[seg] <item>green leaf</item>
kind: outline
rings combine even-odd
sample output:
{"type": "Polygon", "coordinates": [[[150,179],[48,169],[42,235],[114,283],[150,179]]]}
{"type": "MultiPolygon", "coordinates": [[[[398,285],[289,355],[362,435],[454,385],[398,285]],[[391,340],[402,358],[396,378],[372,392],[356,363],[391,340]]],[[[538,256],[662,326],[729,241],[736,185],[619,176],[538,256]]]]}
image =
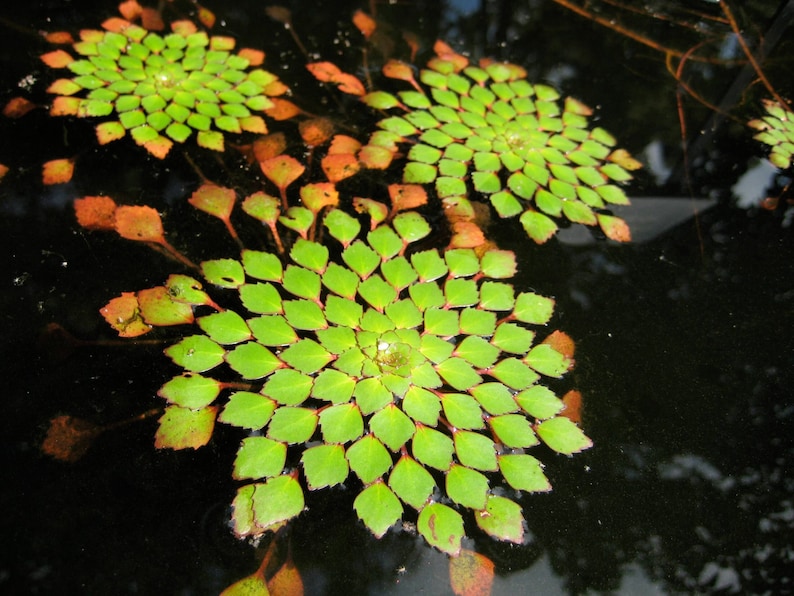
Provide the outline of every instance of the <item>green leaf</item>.
{"type": "Polygon", "coordinates": [[[177,274],[173,274],[168,277],[165,285],[171,298],[175,302],[180,302],[192,305],[208,305],[212,303],[211,299],[206,292],[202,291],[202,286],[199,281],[186,275],[177,274]]]}
{"type": "Polygon", "coordinates": [[[282,406],[275,411],[268,425],[267,436],[272,439],[292,444],[306,443],[312,437],[318,421],[318,416],[315,409],[286,406],[282,406]]]}
{"type": "Polygon", "coordinates": [[[495,439],[508,447],[516,449],[531,447],[539,443],[530,423],[523,415],[517,414],[508,414],[504,415],[496,416],[491,417],[488,421],[495,439]]]}
{"type": "Polygon", "coordinates": [[[288,208],[286,215],[279,216],[279,222],[283,225],[297,232],[302,236],[306,236],[305,235],[314,222],[315,216],[310,210],[304,207],[296,207],[288,208]]]}
{"type": "Polygon", "coordinates": [[[274,372],[268,379],[261,391],[262,394],[277,401],[280,404],[293,406],[298,405],[307,399],[312,388],[313,380],[312,378],[295,370],[287,369],[281,369],[274,372]]]}
{"type": "Polygon", "coordinates": [[[288,265],[284,273],[283,287],[291,293],[299,297],[314,300],[318,300],[320,295],[321,283],[320,277],[316,272],[293,265],[288,265]]]}
{"type": "Polygon", "coordinates": [[[488,471],[496,471],[498,467],[494,442],[487,437],[479,433],[467,430],[456,430],[453,434],[453,440],[458,460],[462,465],[479,470],[488,471]]]}
{"type": "Polygon", "coordinates": [[[255,342],[248,342],[240,345],[226,355],[226,360],[230,367],[237,372],[245,379],[258,379],[263,377],[282,367],[283,363],[269,350],[260,344],[255,342]]]}
{"type": "Polygon", "coordinates": [[[542,385],[533,385],[533,386],[519,393],[515,397],[516,401],[526,413],[540,420],[551,418],[560,412],[564,407],[563,402],[549,389],[542,385]]]}
{"type": "Polygon", "coordinates": [[[475,367],[479,369],[484,369],[492,366],[500,354],[500,350],[481,337],[475,336],[469,336],[457,345],[454,352],[455,356],[462,358],[475,367]]]}
{"type": "Polygon", "coordinates": [[[445,299],[441,290],[437,284],[432,282],[412,284],[408,289],[412,300],[420,310],[425,310],[434,307],[443,307],[445,303],[445,299]]]}
{"type": "Polygon", "coordinates": [[[308,487],[310,491],[343,483],[349,474],[348,462],[345,458],[344,448],[340,445],[320,445],[306,449],[303,453],[301,460],[308,487]]]}
{"type": "Polygon", "coordinates": [[[484,281],[480,287],[480,308],[493,311],[509,311],[513,309],[515,302],[513,286],[502,282],[484,281]]]}
{"type": "Polygon", "coordinates": [[[424,282],[435,280],[447,274],[448,270],[446,263],[439,255],[435,249],[411,254],[411,262],[418,275],[420,280],[424,282]]]}
{"type": "Polygon", "coordinates": [[[208,370],[222,363],[226,352],[224,348],[203,335],[193,335],[185,338],[181,341],[167,348],[165,352],[176,364],[190,371],[201,372],[208,370]]]}
{"type": "MultiPolygon", "coordinates": [[[[339,404],[350,400],[356,385],[356,381],[349,375],[337,370],[331,369],[325,369],[318,374],[315,378],[311,395],[316,398],[328,401],[335,404],[339,404]]],[[[328,439],[327,442],[333,442],[328,439]]]]}
{"type": "Polygon", "coordinates": [[[438,423],[438,418],[441,408],[441,404],[437,395],[425,389],[415,386],[411,386],[404,395],[403,402],[403,410],[414,420],[429,426],[436,426],[438,423]]]}
{"type": "Polygon", "coordinates": [[[233,311],[228,310],[197,318],[196,322],[199,326],[211,339],[220,344],[236,344],[251,339],[251,331],[242,317],[233,311]]]}
{"type": "Polygon", "coordinates": [[[388,305],[385,310],[385,314],[394,324],[397,329],[411,329],[419,326],[423,323],[423,318],[422,314],[416,306],[411,300],[406,299],[398,301],[388,305]]]}
{"type": "Polygon", "coordinates": [[[309,241],[302,238],[298,238],[290,251],[290,256],[298,265],[319,273],[324,272],[328,263],[329,253],[328,248],[316,242],[309,241]]]}
{"type": "Polygon", "coordinates": [[[544,243],[556,233],[558,228],[555,222],[547,216],[535,211],[529,210],[523,213],[520,218],[521,223],[530,238],[538,244],[544,243]]]}
{"type": "Polygon", "coordinates": [[[496,317],[495,313],[476,309],[463,309],[460,313],[460,329],[462,334],[467,335],[492,336],[494,334],[496,326],[496,317]]]}
{"type": "Polygon", "coordinates": [[[476,305],[479,301],[479,293],[477,285],[475,281],[467,279],[449,279],[444,285],[444,293],[446,298],[447,306],[454,307],[460,307],[476,305]]]}
{"type": "Polygon", "coordinates": [[[290,346],[280,354],[280,359],[292,367],[306,374],[311,374],[321,369],[333,359],[332,355],[316,341],[309,339],[303,339],[290,346]]]}
{"type": "Polygon", "coordinates": [[[355,346],[356,346],[356,335],[351,327],[330,327],[326,329],[317,330],[317,337],[321,345],[327,350],[333,354],[340,354],[355,346]]]}
{"type": "Polygon", "coordinates": [[[527,323],[542,325],[547,323],[552,316],[555,304],[555,300],[533,293],[522,293],[518,295],[513,313],[517,320],[527,323]]]}
{"type": "Polygon", "coordinates": [[[549,344],[540,344],[531,349],[524,359],[524,362],[542,374],[553,377],[560,377],[566,373],[571,367],[573,363],[571,359],[556,351],[549,344]]]}
{"type": "Polygon", "coordinates": [[[232,476],[237,480],[266,478],[279,475],[283,470],[286,459],[286,444],[263,437],[248,437],[243,440],[235,458],[232,476]]]}
{"type": "Polygon", "coordinates": [[[324,225],[328,228],[330,235],[340,242],[346,247],[357,237],[360,232],[361,226],[357,220],[342,210],[337,209],[333,209],[326,214],[324,221],[324,225]]]}
{"type": "Polygon", "coordinates": [[[317,303],[307,300],[288,300],[283,302],[284,313],[289,324],[296,329],[307,330],[314,330],[327,328],[328,324],[319,305],[317,303]]]}
{"type": "Polygon", "coordinates": [[[207,444],[211,437],[218,408],[212,406],[194,410],[177,406],[170,406],[165,409],[164,415],[157,421],[159,425],[155,435],[155,448],[160,449],[166,448],[175,449],[198,448],[207,444]]]}
{"type": "Polygon", "coordinates": [[[393,402],[393,394],[383,384],[379,378],[364,378],[358,382],[353,394],[356,398],[356,402],[364,415],[368,415],[381,409],[387,405],[393,402]]]}
{"type": "Polygon", "coordinates": [[[452,438],[434,429],[417,423],[415,433],[412,439],[412,452],[415,459],[423,464],[427,465],[442,471],[448,470],[452,462],[452,456],[454,449],[452,438]]]}
{"type": "Polygon", "coordinates": [[[444,252],[444,258],[449,268],[449,277],[469,277],[475,275],[480,272],[480,261],[473,249],[451,249],[444,252]]]}
{"type": "Polygon", "coordinates": [[[392,460],[391,456],[382,443],[374,435],[370,434],[360,439],[348,448],[346,454],[350,467],[364,484],[370,484],[385,474],[392,467],[392,460]]]}
{"type": "Polygon", "coordinates": [[[358,291],[359,295],[368,303],[379,311],[382,312],[385,307],[395,301],[397,297],[397,292],[394,287],[385,282],[381,276],[376,274],[364,280],[359,284],[358,291]]]}
{"type": "Polygon", "coordinates": [[[262,429],[269,420],[277,406],[274,401],[259,394],[245,391],[238,391],[231,395],[218,419],[219,421],[246,429],[255,430],[262,429]]]}
{"type": "Polygon", "coordinates": [[[359,278],[355,273],[348,269],[332,262],[328,266],[322,277],[322,282],[328,289],[342,297],[352,300],[355,299],[359,282],[359,278]]]}
{"type": "Polygon", "coordinates": [[[381,265],[381,274],[398,292],[414,283],[418,277],[416,272],[405,257],[400,256],[389,260],[385,262],[381,265]]]}
{"type": "Polygon", "coordinates": [[[372,249],[361,241],[357,240],[345,249],[341,255],[346,264],[363,279],[367,277],[380,265],[381,261],[380,256],[372,249]]]}
{"type": "Polygon", "coordinates": [[[435,482],[432,476],[424,467],[411,457],[404,455],[397,461],[390,475],[388,483],[390,487],[399,498],[404,502],[419,510],[423,507],[432,494],[435,487],[435,482]]]}
{"type": "Polygon", "coordinates": [[[376,538],[381,538],[391,526],[401,519],[403,511],[403,507],[399,500],[388,486],[381,481],[377,481],[363,490],[355,499],[354,506],[358,516],[370,530],[376,538]]]}
{"type": "Polygon", "coordinates": [[[415,242],[429,235],[432,230],[426,220],[418,212],[409,211],[400,213],[393,219],[392,224],[399,235],[405,243],[410,243],[415,242]]]}
{"type": "Polygon", "coordinates": [[[566,417],[557,417],[541,422],[535,429],[537,433],[543,441],[547,445],[556,452],[568,455],[574,454],[591,447],[592,442],[582,431],[578,426],[566,417]]]}
{"type": "Polygon", "coordinates": [[[185,408],[196,409],[206,407],[216,399],[221,389],[221,383],[215,379],[207,378],[197,374],[186,373],[173,378],[161,387],[157,394],[171,403],[185,408]]]}
{"type": "MultiPolygon", "coordinates": [[[[425,332],[442,337],[451,337],[456,336],[460,333],[458,312],[453,310],[446,310],[438,308],[428,308],[425,312],[425,332]]],[[[419,286],[412,286],[413,289],[419,286]]]]}
{"type": "Polygon", "coordinates": [[[420,533],[430,545],[454,557],[460,553],[461,541],[464,535],[463,520],[460,514],[448,506],[438,503],[432,503],[421,510],[417,522],[417,528],[420,533]]]}
{"type": "Polygon", "coordinates": [[[422,335],[419,352],[433,362],[438,363],[447,359],[451,356],[454,349],[454,345],[448,341],[442,339],[433,335],[422,335]]]}
{"type": "Polygon", "coordinates": [[[495,333],[491,339],[491,343],[502,351],[518,354],[526,354],[531,346],[535,336],[534,332],[512,323],[501,323],[496,329],[495,333]]]}
{"type": "Polygon", "coordinates": [[[466,390],[482,382],[482,378],[472,367],[469,363],[460,358],[452,357],[436,365],[436,370],[446,382],[454,388],[460,390],[466,390]]]}
{"type": "Polygon", "coordinates": [[[266,528],[275,524],[297,517],[304,509],[304,496],[300,485],[296,478],[290,475],[282,475],[269,479],[265,484],[256,484],[252,499],[253,511],[253,517],[255,524],[261,528],[266,528]]]}
{"type": "Polygon", "coordinates": [[[405,167],[403,175],[403,183],[424,184],[428,184],[434,181],[437,175],[437,168],[432,165],[416,162],[409,162],[405,167]]]}
{"type": "Polygon", "coordinates": [[[489,250],[481,257],[481,269],[484,276],[495,279],[506,278],[514,277],[517,269],[515,255],[512,251],[500,250],[489,250]]]}
{"type": "Polygon", "coordinates": [[[283,312],[281,296],[276,288],[271,283],[255,283],[251,284],[243,284],[239,289],[240,296],[243,306],[251,312],[261,314],[278,314],[283,312]]]}
{"type": "Polygon", "coordinates": [[[394,452],[398,451],[413,435],[415,430],[415,425],[395,404],[390,403],[373,415],[369,422],[369,426],[373,434],[394,452]]]}
{"type": "Polygon", "coordinates": [[[245,280],[245,273],[242,264],[238,261],[231,259],[218,259],[201,262],[202,274],[208,282],[223,288],[236,288],[243,284],[245,280]]]}
{"type": "Polygon", "coordinates": [[[453,426],[460,429],[480,429],[485,427],[482,410],[479,403],[472,396],[465,394],[446,393],[441,396],[443,409],[448,422],[453,426]]]}
{"type": "Polygon", "coordinates": [[[486,515],[475,515],[476,522],[481,529],[495,538],[519,544],[523,542],[523,528],[524,520],[521,508],[518,504],[504,497],[490,495],[485,510],[486,515]]]}
{"type": "Polygon", "coordinates": [[[294,343],[299,339],[295,331],[286,321],[281,315],[266,315],[247,320],[248,325],[257,341],[262,344],[268,346],[282,346],[294,343]]]}
{"type": "Polygon", "coordinates": [[[502,383],[497,383],[491,382],[482,384],[471,389],[470,392],[474,397],[487,412],[493,416],[514,412],[518,411],[518,407],[513,398],[512,392],[502,383]]]}
{"type": "Polygon", "coordinates": [[[550,491],[552,487],[543,472],[543,466],[537,459],[529,455],[523,454],[503,454],[498,456],[499,467],[503,476],[510,486],[515,489],[530,492],[546,492],[550,491]]]}
{"type": "Polygon", "coordinates": [[[385,260],[390,259],[399,253],[403,248],[403,243],[399,236],[394,231],[391,227],[381,225],[370,232],[367,236],[367,241],[372,248],[385,260]]]}
{"type": "Polygon", "coordinates": [[[489,486],[488,479],[481,473],[461,465],[453,463],[446,476],[446,492],[450,499],[461,506],[476,510],[480,510],[485,509],[486,505],[487,494],[489,486]]]}
{"type": "Polygon", "coordinates": [[[319,419],[323,440],[327,443],[344,443],[358,439],[363,433],[363,420],[360,410],[355,404],[349,403],[337,405],[324,409],[320,412],[319,419]]]}
{"type": "Polygon", "coordinates": [[[522,362],[514,358],[505,358],[490,369],[489,374],[512,389],[520,391],[530,386],[538,380],[539,375],[522,362]]]}

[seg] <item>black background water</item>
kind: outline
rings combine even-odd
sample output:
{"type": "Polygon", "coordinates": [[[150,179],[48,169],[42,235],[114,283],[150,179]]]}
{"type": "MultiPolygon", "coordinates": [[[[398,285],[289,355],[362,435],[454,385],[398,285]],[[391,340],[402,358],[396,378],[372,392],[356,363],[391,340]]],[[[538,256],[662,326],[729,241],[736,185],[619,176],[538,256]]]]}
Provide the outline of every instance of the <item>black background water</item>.
{"type": "MultiPolygon", "coordinates": [[[[586,400],[584,426],[596,447],[575,457],[546,459],[554,492],[522,498],[529,527],[526,546],[503,545],[473,532],[474,546],[497,564],[495,593],[609,591],[632,593],[699,591],[790,593],[794,499],[792,424],[794,257],[792,234],[781,214],[736,206],[730,189],[762,150],[741,125],[724,123],[692,158],[695,195],[716,199],[713,209],[640,245],[527,245],[521,233],[506,225],[498,241],[519,253],[519,285],[558,299],[556,325],[577,339],[577,366],[571,378],[586,400]]],[[[0,324],[3,378],[0,592],[20,594],[212,594],[257,568],[257,552],[232,537],[226,524],[235,487],[229,472],[239,436],[220,428],[209,447],[193,452],[156,452],[152,446],[153,420],[105,434],[77,464],[56,463],[38,452],[50,417],[68,413],[100,424],[126,418],[160,404],[155,391],[175,371],[157,347],[83,347],[64,357],[38,338],[46,324],[56,321],[81,339],[112,338],[97,310],[118,293],[159,284],[174,266],[142,247],[77,228],[70,203],[78,195],[107,193],[123,202],[160,202],[176,243],[198,259],[229,248],[182,203],[195,184],[183,164],[139,170],[141,154],[124,140],[114,148],[96,152],[90,124],[49,119],[42,109],[19,120],[0,120],[0,161],[13,169],[0,184],[0,324]],[[41,161],[80,153],[76,183],[45,189],[37,181],[41,161]]],[[[392,31],[413,30],[426,46],[440,34],[459,49],[509,59],[526,67],[533,81],[549,80],[597,108],[598,121],[636,156],[650,145],[663,148],[672,176],[665,182],[659,168],[639,175],[632,196],[686,196],[677,164],[680,137],[674,85],[659,54],[547,2],[447,4],[377,6],[392,31]]],[[[309,497],[309,508],[293,526],[293,554],[310,593],[449,593],[444,557],[412,535],[391,533],[376,542],[354,517],[351,493],[339,488],[309,497]]],[[[94,27],[116,10],[113,2],[52,2],[2,6],[3,34],[0,44],[0,104],[19,94],[41,102],[52,74],[36,57],[50,48],[29,32],[94,27]]],[[[295,86],[295,96],[310,101],[317,88],[302,70],[302,58],[281,26],[266,19],[258,2],[208,4],[223,22],[218,29],[268,53],[266,65],[295,86]]],[[[292,2],[296,29],[312,52],[355,69],[359,37],[348,21],[357,3],[292,2]]],[[[723,97],[740,68],[692,66],[693,80],[715,103],[723,97]]],[[[791,93],[791,44],[784,35],[768,66],[782,94],[791,93]]],[[[776,15],[777,2],[760,2],[741,16],[750,32],[767,30],[776,15]]],[[[687,48],[687,34],[668,24],[626,19],[649,35],[687,48]]],[[[687,100],[689,130],[699,131],[710,112],[687,100]]],[[[756,117],[751,101],[762,93],[754,86],[736,109],[741,117],[756,117]]]]}

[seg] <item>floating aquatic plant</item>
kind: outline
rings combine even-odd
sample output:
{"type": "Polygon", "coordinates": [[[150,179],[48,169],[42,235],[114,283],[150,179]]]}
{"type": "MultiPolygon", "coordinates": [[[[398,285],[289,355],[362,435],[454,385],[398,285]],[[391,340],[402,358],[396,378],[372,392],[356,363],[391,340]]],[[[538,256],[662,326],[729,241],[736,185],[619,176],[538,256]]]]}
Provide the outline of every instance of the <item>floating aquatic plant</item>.
{"type": "Polygon", "coordinates": [[[764,143],[770,147],[769,161],[779,168],[785,170],[791,166],[794,153],[794,113],[780,105],[777,101],[763,100],[766,114],[763,118],[750,121],[748,125],[759,131],[753,138],[764,143]]]}
{"type": "Polygon", "coordinates": [[[393,153],[396,142],[412,141],[402,179],[405,183],[434,184],[439,197],[454,204],[472,197],[472,191],[488,199],[500,217],[518,216],[529,237],[543,243],[557,231],[556,218],[592,226],[598,224],[610,239],[628,240],[628,229],[623,221],[605,212],[610,205],[628,204],[627,197],[619,185],[631,179],[630,171],[640,166],[625,150],[615,149],[616,139],[601,127],[591,128],[588,119],[593,110],[571,97],[561,102],[559,92],[546,85],[529,83],[521,66],[484,60],[476,66],[441,42],[435,45],[437,54],[420,73],[421,86],[408,66],[392,60],[383,67],[385,76],[409,82],[414,88],[394,94],[378,90],[363,97],[363,101],[378,109],[400,108],[404,114],[386,117],[377,124],[383,130],[370,140],[370,145],[393,153]]]}
{"type": "MultiPolygon", "coordinates": [[[[308,207],[281,208],[281,199],[258,192],[243,201],[244,210],[270,227],[272,221],[299,234],[284,260],[274,253],[244,249],[239,259],[215,259],[201,263],[202,281],[185,275],[171,276],[164,286],[113,299],[128,301],[122,334],[133,324],[146,327],[194,322],[199,329],[166,349],[166,355],[186,371],[168,381],[158,393],[170,403],[159,423],[155,445],[170,448],[200,447],[211,438],[216,420],[251,431],[237,453],[232,476],[245,482],[234,500],[234,531],[240,536],[258,536],[299,515],[305,506],[304,489],[315,490],[347,482],[352,472],[363,487],[353,503],[358,516],[377,537],[402,519],[406,505],[418,512],[417,530],[434,546],[455,556],[464,533],[461,509],[471,509],[480,528],[500,540],[523,541],[522,507],[499,492],[500,477],[515,491],[549,491],[540,461],[525,451],[543,442],[554,451],[572,455],[592,443],[569,418],[559,415],[565,404],[540,382],[543,376],[561,377],[573,366],[572,342],[558,331],[537,342],[536,330],[549,324],[555,301],[531,292],[518,292],[502,280],[515,275],[514,253],[498,250],[414,250],[412,246],[432,232],[426,220],[415,211],[401,211],[391,219],[371,201],[370,210],[385,217],[363,234],[359,220],[337,208],[330,188],[309,184],[302,192],[308,207]],[[225,310],[208,298],[201,283],[233,291],[243,310],[225,310]],[[336,242],[320,243],[311,239],[320,212],[325,233],[336,242]],[[192,308],[209,305],[214,312],[193,318],[192,308]],[[287,453],[294,446],[301,446],[299,462],[287,453]],[[311,194],[323,191],[327,199],[313,202],[311,194]],[[219,395],[227,388],[235,389],[222,404],[219,395]]],[[[195,194],[228,196],[228,189],[205,187],[195,194]]]]}
{"type": "Polygon", "coordinates": [[[162,158],[169,152],[174,142],[183,143],[195,132],[199,146],[219,151],[224,150],[224,133],[268,132],[263,118],[257,114],[273,106],[271,97],[285,93],[286,88],[275,75],[260,68],[264,55],[259,51],[243,49],[234,54],[235,40],[229,37],[208,35],[187,21],[175,22],[171,34],[162,35],[116,17],[105,22],[106,30],[82,30],[79,41],[71,46],[80,59],[60,49],[42,55],[42,60],[52,68],[67,68],[74,76],[54,81],[47,91],[57,95],[50,110],[53,115],[71,115],[82,117],[115,118],[101,123],[96,127],[97,138],[103,144],[124,137],[127,133],[153,155],[162,158]]]}

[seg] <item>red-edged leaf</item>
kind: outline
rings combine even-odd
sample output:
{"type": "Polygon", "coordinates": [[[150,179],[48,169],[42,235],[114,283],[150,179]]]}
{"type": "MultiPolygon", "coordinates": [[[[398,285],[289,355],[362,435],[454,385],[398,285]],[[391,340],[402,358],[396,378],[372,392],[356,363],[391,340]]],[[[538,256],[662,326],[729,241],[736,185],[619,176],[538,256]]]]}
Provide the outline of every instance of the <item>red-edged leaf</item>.
{"type": "Polygon", "coordinates": [[[604,214],[597,214],[598,223],[604,233],[609,239],[621,242],[631,242],[631,234],[628,224],[621,218],[604,214]]]}
{"type": "Polygon", "coordinates": [[[123,205],[118,207],[115,212],[115,228],[118,234],[124,238],[137,241],[152,242],[160,244],[165,243],[164,233],[161,219],[159,214],[154,208],[147,206],[129,206],[123,205]]]}
{"type": "Polygon", "coordinates": [[[167,155],[173,146],[173,142],[163,136],[159,136],[157,139],[145,142],[143,146],[150,154],[159,159],[164,159],[167,155]]]}
{"type": "Polygon", "coordinates": [[[168,326],[193,323],[194,318],[193,311],[190,304],[174,301],[171,297],[169,289],[163,286],[138,291],[137,297],[143,319],[148,324],[156,326],[168,326]]]}
{"type": "Polygon", "coordinates": [[[60,116],[77,115],[82,101],[80,98],[59,96],[54,98],[50,110],[50,115],[55,116],[60,116]]]}
{"type": "Polygon", "coordinates": [[[10,118],[18,118],[23,116],[32,110],[37,106],[25,98],[21,97],[15,97],[10,99],[3,109],[3,115],[10,118]]]}
{"type": "Polygon", "coordinates": [[[267,178],[277,186],[282,191],[303,174],[305,167],[293,157],[285,155],[281,155],[259,163],[260,167],[267,178]]]}
{"type": "Polygon", "coordinates": [[[43,163],[42,170],[43,184],[48,185],[61,184],[69,182],[73,176],[74,168],[74,159],[57,159],[43,163]]]}
{"type": "Polygon", "coordinates": [[[76,217],[79,224],[86,229],[95,230],[111,230],[115,229],[115,211],[117,206],[111,197],[104,196],[87,196],[81,198],[75,199],[74,206],[76,217]]]}
{"type": "Polygon", "coordinates": [[[490,596],[494,577],[494,564],[487,556],[465,549],[461,549],[459,556],[450,558],[449,567],[451,588],[456,596],[490,596]]]}
{"type": "Polygon", "coordinates": [[[64,68],[73,62],[74,58],[70,54],[63,50],[58,49],[41,55],[40,58],[46,65],[52,68],[64,68]]]}
{"type": "Polygon", "coordinates": [[[129,292],[125,292],[113,299],[100,309],[100,313],[107,322],[116,330],[120,337],[136,337],[145,334],[153,328],[143,320],[137,298],[135,293],[129,292]]]}

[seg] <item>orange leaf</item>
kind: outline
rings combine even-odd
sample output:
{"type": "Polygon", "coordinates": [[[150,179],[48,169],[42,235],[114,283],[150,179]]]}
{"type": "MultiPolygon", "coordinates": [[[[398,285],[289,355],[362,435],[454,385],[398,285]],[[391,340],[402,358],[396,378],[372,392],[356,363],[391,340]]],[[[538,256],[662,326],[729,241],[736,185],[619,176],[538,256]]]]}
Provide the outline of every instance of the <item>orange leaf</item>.
{"type": "Polygon", "coordinates": [[[339,194],[332,183],[313,183],[305,185],[300,190],[300,195],[303,205],[316,214],[322,209],[327,206],[336,206],[339,202],[339,194]]]}
{"type": "Polygon", "coordinates": [[[170,151],[173,146],[173,142],[165,137],[161,136],[154,140],[145,142],[143,146],[150,154],[159,159],[164,159],[170,151]]]}
{"type": "Polygon", "coordinates": [[[337,182],[354,175],[360,170],[360,165],[357,158],[352,154],[341,153],[337,154],[330,154],[323,158],[321,162],[322,169],[330,182],[337,182]]]}
{"type": "Polygon", "coordinates": [[[356,10],[353,16],[353,24],[357,27],[367,41],[375,30],[377,25],[374,19],[361,10],[356,10]]]}
{"type": "Polygon", "coordinates": [[[197,26],[192,21],[188,20],[178,20],[171,23],[171,28],[174,33],[185,36],[198,32],[197,26]]]}
{"type": "Polygon", "coordinates": [[[58,49],[41,55],[40,58],[46,65],[52,68],[63,68],[74,62],[74,58],[68,53],[63,50],[58,49]]]}
{"type": "Polygon", "coordinates": [[[414,81],[414,75],[411,66],[401,61],[391,59],[382,67],[383,74],[387,77],[407,81],[414,81]]]}
{"type": "Polygon", "coordinates": [[[1,181],[8,172],[9,168],[3,164],[0,164],[0,179],[1,181]]]}
{"type": "Polygon", "coordinates": [[[582,399],[582,394],[576,390],[570,390],[561,398],[564,405],[563,409],[559,414],[568,418],[573,422],[578,424],[581,423],[582,399]]]}
{"type": "Polygon", "coordinates": [[[188,201],[192,206],[198,209],[225,221],[229,219],[235,204],[236,198],[236,194],[233,189],[222,187],[212,184],[202,184],[192,195],[188,201]]]}
{"type": "Polygon", "coordinates": [[[466,549],[462,549],[459,556],[450,558],[449,568],[451,588],[456,596],[490,596],[494,577],[494,564],[489,558],[481,554],[466,549]]]}
{"type": "Polygon", "coordinates": [[[413,209],[427,203],[427,194],[425,190],[422,186],[414,184],[392,184],[387,188],[392,202],[392,210],[396,212],[409,209],[413,209]]]}
{"type": "Polygon", "coordinates": [[[63,31],[44,33],[45,40],[53,44],[70,44],[74,43],[74,39],[72,35],[68,32],[63,31]]]}
{"type": "Polygon", "coordinates": [[[264,62],[265,57],[265,53],[260,50],[253,49],[249,48],[241,48],[238,53],[239,56],[248,60],[250,66],[254,67],[259,66],[264,62]]]}
{"type": "Polygon", "coordinates": [[[117,17],[111,17],[103,22],[101,26],[108,31],[120,33],[126,29],[131,26],[131,23],[125,19],[117,17]]]}
{"type": "Polygon", "coordinates": [[[333,81],[339,85],[339,90],[352,95],[361,96],[366,95],[366,89],[359,79],[353,75],[343,73],[338,75],[335,81],[333,81]]]}
{"type": "Polygon", "coordinates": [[[14,97],[9,100],[3,110],[3,115],[10,118],[18,118],[23,116],[32,110],[37,106],[23,97],[14,97]]]}
{"type": "Polygon", "coordinates": [[[305,167],[292,156],[281,155],[259,163],[260,167],[265,175],[282,191],[303,174],[305,167]]]}
{"type": "Polygon", "coordinates": [[[315,147],[327,141],[333,133],[333,125],[329,119],[320,117],[321,118],[313,118],[304,121],[299,124],[299,131],[302,138],[309,147],[315,147]]]}
{"type": "Polygon", "coordinates": [[[74,159],[56,159],[44,163],[42,167],[43,184],[48,185],[61,184],[69,182],[73,176],[74,166],[74,159]]]}
{"type": "Polygon", "coordinates": [[[146,29],[152,31],[161,31],[165,29],[165,24],[160,11],[150,7],[143,7],[141,15],[141,25],[146,29]]]}
{"type": "Polygon", "coordinates": [[[276,156],[281,155],[287,146],[285,134],[281,132],[275,133],[258,137],[254,142],[252,146],[252,151],[256,161],[261,162],[276,156]]]}
{"type": "Polygon", "coordinates": [[[279,80],[275,80],[263,87],[263,94],[271,98],[283,95],[289,91],[289,87],[279,80]]]}
{"type": "Polygon", "coordinates": [[[154,208],[147,206],[118,206],[115,212],[115,228],[118,234],[124,238],[137,241],[152,242],[160,244],[165,243],[163,227],[159,213],[154,208]]]}
{"type": "Polygon", "coordinates": [[[144,322],[140,310],[136,294],[131,292],[123,292],[120,297],[113,298],[110,302],[100,309],[100,313],[103,317],[118,333],[120,337],[136,337],[144,334],[150,331],[152,327],[144,322]]]}
{"type": "Polygon", "coordinates": [[[216,17],[214,13],[210,10],[203,6],[199,6],[198,12],[197,16],[199,20],[206,28],[211,29],[214,25],[216,21],[216,17]]]}
{"type": "Polygon", "coordinates": [[[450,248],[475,248],[483,245],[486,241],[483,231],[477,224],[471,221],[458,221],[452,224],[453,234],[449,244],[450,248]]]}
{"type": "Polygon", "coordinates": [[[60,116],[77,115],[82,101],[80,98],[59,96],[54,98],[53,102],[50,109],[50,115],[55,116],[60,116]]]}
{"type": "Polygon", "coordinates": [[[271,596],[304,596],[304,587],[301,575],[290,557],[267,582],[267,587],[271,596]]]}
{"type": "Polygon", "coordinates": [[[621,218],[604,214],[597,214],[598,223],[604,233],[609,239],[621,242],[627,242],[631,241],[631,233],[628,224],[621,218]]]}
{"type": "Polygon", "coordinates": [[[573,358],[575,350],[575,344],[573,339],[568,335],[562,331],[556,330],[546,337],[542,343],[549,345],[556,351],[569,359],[573,358]]]}
{"type": "Polygon", "coordinates": [[[118,9],[122,16],[129,21],[133,21],[140,17],[142,12],[142,6],[135,0],[127,0],[120,3],[118,9]]]}
{"type": "Polygon", "coordinates": [[[366,167],[372,169],[380,169],[385,170],[390,164],[394,155],[391,151],[382,147],[373,145],[367,145],[361,148],[359,155],[359,161],[366,167]]]}
{"type": "Polygon", "coordinates": [[[320,82],[335,82],[337,76],[343,73],[337,66],[330,62],[318,62],[306,64],[306,67],[320,82]]]}
{"type": "Polygon", "coordinates": [[[265,113],[270,117],[278,121],[285,120],[293,117],[301,112],[300,108],[290,101],[274,97],[271,99],[273,106],[265,110],[265,113]]]}
{"type": "Polygon", "coordinates": [[[117,206],[111,197],[103,196],[87,196],[80,198],[74,200],[74,207],[78,224],[87,229],[94,230],[111,230],[115,229],[115,213],[117,206]]]}
{"type": "Polygon", "coordinates": [[[355,154],[361,147],[361,143],[352,137],[344,135],[335,135],[328,149],[328,155],[339,154],[355,154]]]}

